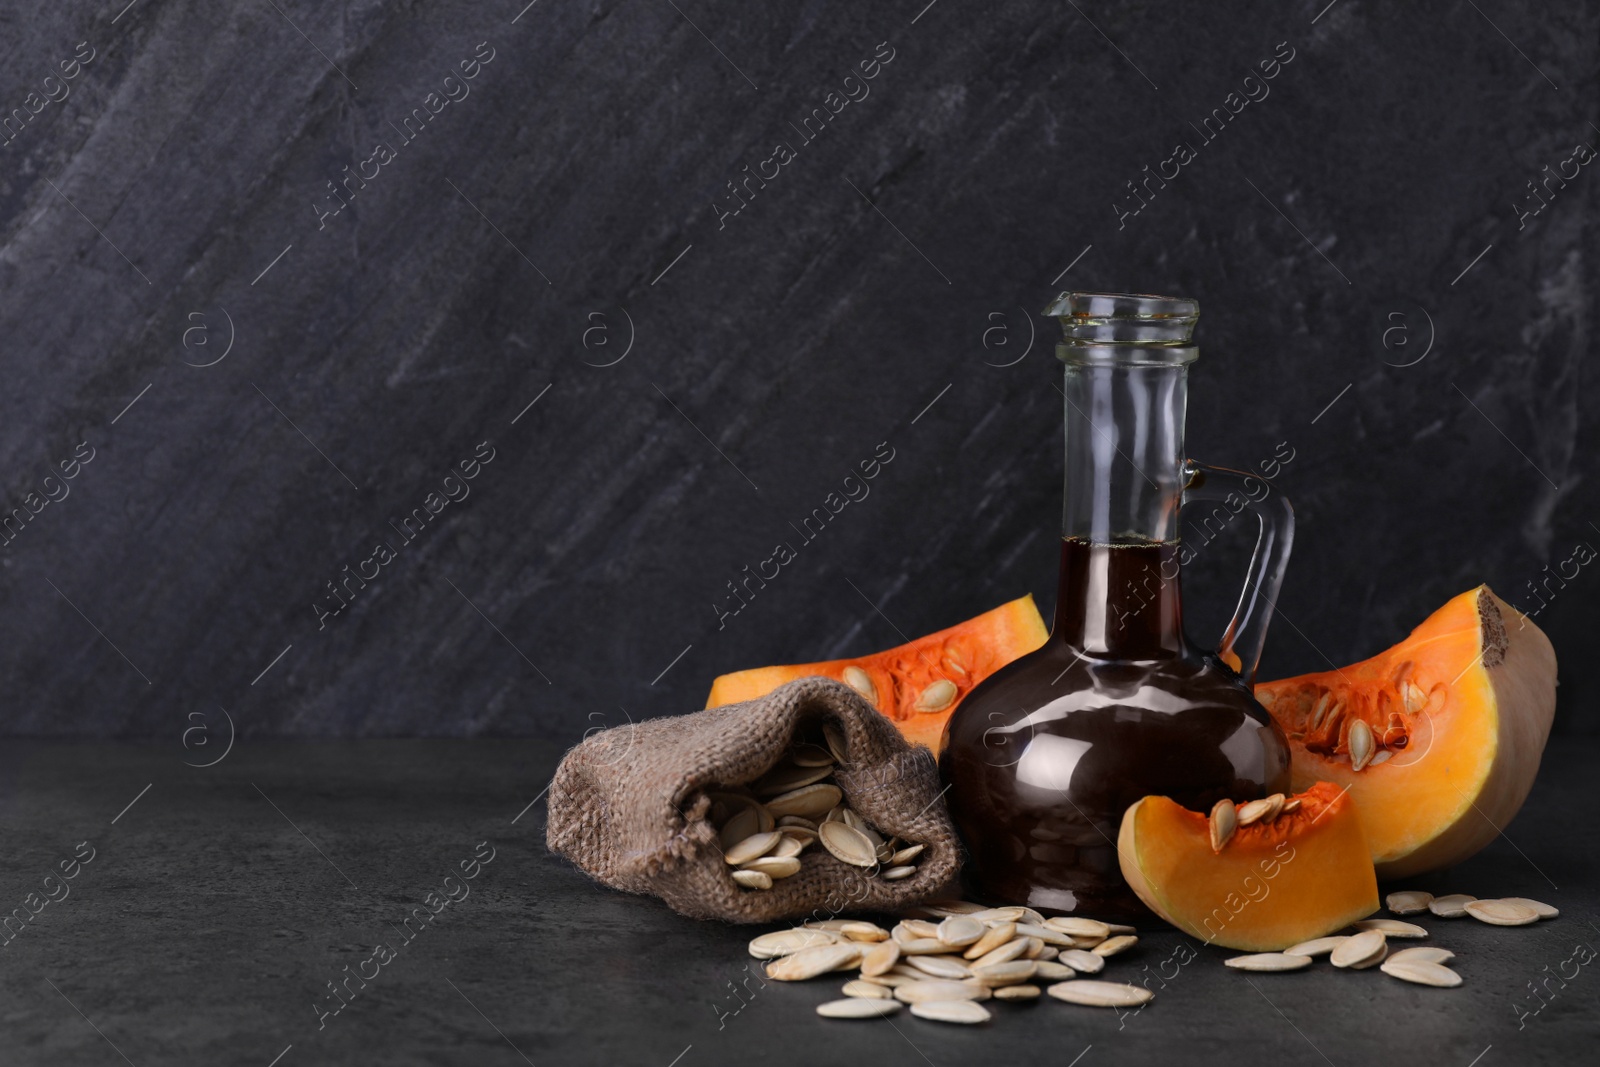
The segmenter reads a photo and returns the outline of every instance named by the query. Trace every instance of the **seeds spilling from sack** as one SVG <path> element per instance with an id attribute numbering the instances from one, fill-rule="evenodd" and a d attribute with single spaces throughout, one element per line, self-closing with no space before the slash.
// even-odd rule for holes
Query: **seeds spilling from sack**
<path id="1" fill-rule="evenodd" d="M 843 999 L 818 1006 L 817 1013 L 830 1018 L 880 1018 L 908 1004 L 913 1015 L 933 1021 L 969 1025 L 985 1023 L 993 1017 L 978 1001 L 1034 1001 L 1047 991 L 1057 1001 L 1101 1007 L 1138 1008 L 1154 997 L 1144 986 L 1078 977 L 1099 974 L 1111 958 L 1138 944 L 1134 928 L 1075 917 L 1047 918 L 1027 907 L 988 908 L 961 900 L 928 903 L 888 930 L 867 921 L 832 919 L 761 935 L 749 943 L 750 955 L 768 961 L 766 977 L 783 981 L 800 980 L 859 969 L 842 984 Z"/>
<path id="2" fill-rule="evenodd" d="M 844 754 L 844 738 L 830 726 L 819 741 L 799 741 L 764 776 L 747 786 L 712 793 L 710 815 L 735 882 L 746 889 L 770 890 L 774 882 L 797 874 L 803 868 L 805 851 L 815 843 L 844 863 L 868 870 L 890 882 L 912 876 L 925 845 L 887 838 L 843 802 L 843 791 L 830 778 Z"/>

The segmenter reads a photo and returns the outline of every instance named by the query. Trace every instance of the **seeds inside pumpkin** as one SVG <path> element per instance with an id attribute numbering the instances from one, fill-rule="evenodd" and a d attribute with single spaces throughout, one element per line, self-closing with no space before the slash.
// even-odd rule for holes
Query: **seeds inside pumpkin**
<path id="1" fill-rule="evenodd" d="M 952 682 L 946 679 L 940 679 L 931 683 L 923 689 L 916 702 L 915 707 L 918 712 L 931 713 L 942 711 L 950 706 L 955 700 L 958 694 L 958 687 Z"/>
<path id="2" fill-rule="evenodd" d="M 876 687 L 869 675 L 859 667 L 851 665 L 844 668 L 843 675 L 844 682 L 875 708 L 879 707 Z"/>
<path id="3" fill-rule="evenodd" d="M 1231 799 L 1224 798 L 1216 803 L 1209 814 L 1210 840 L 1214 852 L 1220 852 L 1237 829 L 1238 823 L 1236 807 Z"/>

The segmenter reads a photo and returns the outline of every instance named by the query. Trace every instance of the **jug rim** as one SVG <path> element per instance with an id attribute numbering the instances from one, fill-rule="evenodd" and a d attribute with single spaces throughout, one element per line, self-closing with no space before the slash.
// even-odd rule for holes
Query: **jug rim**
<path id="1" fill-rule="evenodd" d="M 1059 319 L 1065 339 L 1057 345 L 1057 357 L 1072 363 L 1162 364 L 1186 364 L 1198 357 L 1198 350 L 1189 342 L 1199 314 L 1198 300 L 1152 294 L 1063 291 L 1046 307 L 1045 314 Z"/>

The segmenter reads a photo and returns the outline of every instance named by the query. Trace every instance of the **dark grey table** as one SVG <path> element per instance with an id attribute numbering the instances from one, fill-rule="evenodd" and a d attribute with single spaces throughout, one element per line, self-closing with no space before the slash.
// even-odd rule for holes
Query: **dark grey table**
<path id="1" fill-rule="evenodd" d="M 837 994 L 838 980 L 761 985 L 743 946 L 757 930 L 686 921 L 652 901 L 600 889 L 543 849 L 543 790 L 561 750 L 553 742 L 383 742 L 239 745 L 215 767 L 188 768 L 205 749 L 9 741 L 0 746 L 3 907 L 32 917 L 11 920 L 0 956 L 4 987 L 0 1065 L 74 1065 L 545 1064 L 671 1065 L 1048 1063 L 1060 1067 L 1112 1064 L 1406 1064 L 1453 1067 L 1594 1062 L 1600 1031 L 1600 974 L 1574 946 L 1598 946 L 1595 819 L 1586 813 L 1600 743 L 1562 741 L 1553 746 L 1529 806 L 1505 835 L 1477 858 L 1421 888 L 1541 898 L 1562 908 L 1561 918 L 1519 930 L 1428 918 L 1436 942 L 1454 949 L 1465 984 L 1454 991 L 1408 986 L 1374 971 L 1247 975 L 1223 968 L 1224 951 L 1202 949 L 1138 1016 L 1048 1002 L 1019 1006 L 995 1003 L 992 1023 L 968 1029 L 898 1016 L 888 1022 L 823 1021 L 811 1009 Z M 1186 938 L 1155 929 L 1107 971 L 1130 976 L 1154 968 Z M 373 976 L 336 1015 L 328 985 L 358 971 Z M 431 920 L 400 929 L 412 909 L 449 887 Z M 411 937 L 388 961 L 374 961 L 374 944 L 400 944 Z"/>

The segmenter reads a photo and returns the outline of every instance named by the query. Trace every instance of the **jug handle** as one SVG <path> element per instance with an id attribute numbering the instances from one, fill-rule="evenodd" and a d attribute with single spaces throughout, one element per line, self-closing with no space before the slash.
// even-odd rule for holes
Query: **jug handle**
<path id="1" fill-rule="evenodd" d="M 1216 654 L 1240 675 L 1246 685 L 1253 684 L 1292 545 L 1294 529 L 1294 513 L 1288 501 L 1264 478 L 1225 468 L 1211 467 L 1187 461 L 1185 467 L 1184 501 L 1214 500 L 1224 502 L 1234 516 L 1247 508 L 1259 519 L 1259 533 L 1246 581 L 1234 613 Z"/>

